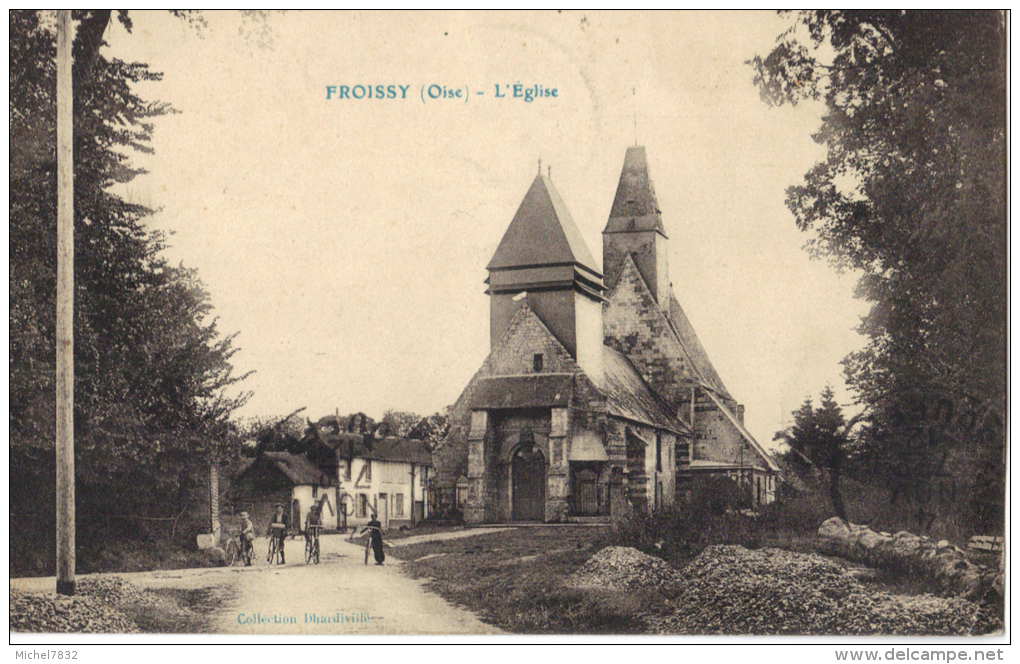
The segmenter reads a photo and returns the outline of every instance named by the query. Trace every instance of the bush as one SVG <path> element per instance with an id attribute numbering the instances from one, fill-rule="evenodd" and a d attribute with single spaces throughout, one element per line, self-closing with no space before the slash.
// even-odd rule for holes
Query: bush
<path id="1" fill-rule="evenodd" d="M 739 508 L 744 494 L 734 481 L 719 477 L 698 478 L 693 482 L 690 501 L 681 502 L 647 514 L 636 513 L 615 525 L 608 537 L 608 544 L 634 547 L 641 551 L 664 559 L 680 568 L 694 558 L 706 547 L 713 544 L 737 544 L 753 550 L 767 545 L 809 550 L 821 522 L 830 515 L 818 507 L 817 496 L 805 495 L 770 505 L 757 514 L 742 513 Z"/>

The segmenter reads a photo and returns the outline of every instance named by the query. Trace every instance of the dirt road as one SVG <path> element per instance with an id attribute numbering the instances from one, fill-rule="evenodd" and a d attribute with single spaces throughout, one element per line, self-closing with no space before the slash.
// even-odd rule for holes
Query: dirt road
<path id="1" fill-rule="evenodd" d="M 500 633 L 498 629 L 482 622 L 470 611 L 450 605 L 439 596 L 425 590 L 421 583 L 400 574 L 398 561 L 388 556 L 386 566 L 364 565 L 364 547 L 359 543 L 352 543 L 339 535 L 323 535 L 321 564 L 304 564 L 302 538 L 287 541 L 288 565 L 271 567 L 265 562 L 266 540 L 256 541 L 256 552 L 262 556 L 252 567 L 177 570 L 118 575 L 144 588 L 212 589 L 221 600 L 221 606 L 212 618 L 211 631 L 216 633 L 271 634 L 303 633 L 316 634 L 485 634 Z M 27 591 L 51 591 L 55 584 L 51 577 L 42 579 L 11 579 L 11 587 Z"/>

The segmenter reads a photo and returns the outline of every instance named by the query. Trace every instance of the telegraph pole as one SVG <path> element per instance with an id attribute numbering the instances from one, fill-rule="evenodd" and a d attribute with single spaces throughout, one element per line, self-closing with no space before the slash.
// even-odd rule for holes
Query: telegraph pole
<path id="1" fill-rule="evenodd" d="M 73 165 L 73 96 L 72 81 L 71 16 L 69 10 L 59 10 L 58 15 L 57 36 L 57 265 L 56 366 L 56 542 L 57 573 L 56 590 L 58 594 L 71 595 L 75 594 L 75 491 L 73 410 L 74 398 L 73 320 L 74 316 L 73 292 L 74 288 Z"/>

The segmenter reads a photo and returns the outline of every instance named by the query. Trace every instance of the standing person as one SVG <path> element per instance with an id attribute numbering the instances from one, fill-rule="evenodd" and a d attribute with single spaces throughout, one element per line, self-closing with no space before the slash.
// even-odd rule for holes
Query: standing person
<path id="1" fill-rule="evenodd" d="M 251 566 L 253 554 L 253 542 L 255 538 L 255 532 L 253 523 L 250 519 L 249 515 L 247 511 L 240 512 L 241 526 L 241 531 L 240 535 L 243 548 L 243 557 L 246 566 Z"/>
<path id="2" fill-rule="evenodd" d="M 371 519 L 361 533 L 369 532 L 372 547 L 376 563 L 376 565 L 382 565 L 385 559 L 385 555 L 383 549 L 382 530 L 382 526 L 377 517 L 377 515 L 374 511 Z"/>
<path id="3" fill-rule="evenodd" d="M 277 539 L 279 553 L 280 557 L 279 564 L 285 564 L 284 547 L 287 530 L 289 526 L 289 520 L 286 515 L 282 504 L 275 505 L 275 513 L 271 520 L 267 531 L 267 535 Z"/>

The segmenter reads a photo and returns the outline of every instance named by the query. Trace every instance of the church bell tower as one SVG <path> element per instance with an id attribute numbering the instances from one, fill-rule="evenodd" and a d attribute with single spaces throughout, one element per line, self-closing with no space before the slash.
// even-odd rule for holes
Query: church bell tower
<path id="1" fill-rule="evenodd" d="M 603 276 L 551 179 L 539 173 L 526 194 L 488 266 L 487 292 L 490 297 L 490 338 L 492 347 L 501 339 L 521 302 L 526 302 L 538 317 L 592 379 L 601 382 L 603 343 L 602 328 Z"/>
<path id="2" fill-rule="evenodd" d="M 611 290 L 618 280 L 626 254 L 632 255 L 639 271 L 660 307 L 667 309 L 670 290 L 667 255 L 667 240 L 653 185 L 649 175 L 644 146 L 634 146 L 627 149 L 623 168 L 608 222 L 603 232 L 603 259 L 605 267 L 606 289 Z"/>

